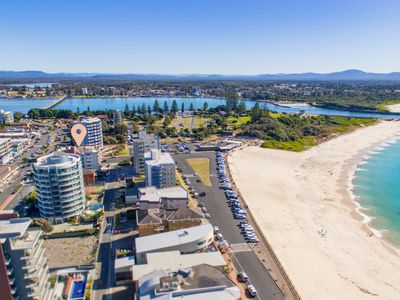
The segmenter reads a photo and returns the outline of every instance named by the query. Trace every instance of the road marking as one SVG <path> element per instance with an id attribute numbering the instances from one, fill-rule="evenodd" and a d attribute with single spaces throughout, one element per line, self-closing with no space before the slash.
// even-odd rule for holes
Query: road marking
<path id="1" fill-rule="evenodd" d="M 230 245 L 232 252 L 236 253 L 237 252 L 241 252 L 252 251 L 252 248 L 246 243 L 239 243 L 235 244 L 230 244 Z"/>

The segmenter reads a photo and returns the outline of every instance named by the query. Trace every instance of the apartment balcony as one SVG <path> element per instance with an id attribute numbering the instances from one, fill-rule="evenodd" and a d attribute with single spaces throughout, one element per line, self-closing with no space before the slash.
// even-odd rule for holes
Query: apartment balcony
<path id="1" fill-rule="evenodd" d="M 8 268 L 7 271 L 7 275 L 10 276 L 11 276 L 13 272 L 13 268 Z"/>
<path id="2" fill-rule="evenodd" d="M 14 284 L 15 280 L 16 279 L 12 276 L 10 276 L 8 280 L 9 282 L 9 284 L 10 286 Z"/>
<path id="3" fill-rule="evenodd" d="M 15 295 L 16 295 L 17 289 L 17 287 L 12 287 L 11 290 L 12 294 Z M 14 296 L 13 299 L 15 299 Z"/>
<path id="4" fill-rule="evenodd" d="M 8 266 L 9 266 L 11 262 L 11 258 L 7 257 L 5 261 L 7 267 Z"/>

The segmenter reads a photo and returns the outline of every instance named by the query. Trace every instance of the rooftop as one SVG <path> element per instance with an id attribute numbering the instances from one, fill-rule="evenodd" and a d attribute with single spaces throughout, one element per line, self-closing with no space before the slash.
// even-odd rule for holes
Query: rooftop
<path id="1" fill-rule="evenodd" d="M 241 296 L 239 288 L 225 275 L 223 271 L 218 268 L 205 264 L 200 264 L 187 269 L 182 273 L 171 273 L 165 276 L 166 271 L 163 269 L 156 270 L 142 277 L 139 282 L 141 295 L 140 300 L 147 300 L 154 299 L 161 300 L 185 299 L 187 300 L 207 300 L 211 299 L 226 300 L 239 300 Z"/>
<path id="2" fill-rule="evenodd" d="M 138 212 L 138 225 L 151 224 L 163 224 L 162 220 L 176 221 L 194 219 L 204 219 L 204 215 L 199 208 L 192 208 L 187 207 L 174 210 L 167 210 L 161 211 L 157 208 L 155 208 L 144 210 Z"/>
<path id="3" fill-rule="evenodd" d="M 187 244 L 195 241 L 213 232 L 213 227 L 209 224 L 202 225 L 193 227 L 180 230 L 178 230 L 136 238 L 136 253 L 145 253 L 153 251 L 159 249 L 163 249 L 183 244 Z"/>
<path id="4" fill-rule="evenodd" d="M 187 269 L 197 265 L 203 264 L 207 264 L 215 267 L 227 265 L 220 252 L 216 251 L 217 252 L 196 253 L 190 254 L 182 254 L 178 251 L 168 251 L 164 252 L 150 253 L 146 254 L 147 260 L 147 264 L 143 264 L 137 265 L 132 266 L 132 277 L 134 281 L 138 280 L 145 275 L 161 268 L 168 272 L 175 272 L 181 269 Z"/>
<path id="5" fill-rule="evenodd" d="M 40 167 L 59 166 L 67 165 L 71 162 L 76 161 L 80 159 L 79 155 L 58 151 L 49 155 L 40 157 L 35 165 L 36 166 Z"/>
<path id="6" fill-rule="evenodd" d="M 31 219 L 29 218 L 11 218 L 13 219 L 4 220 L 0 220 L 0 237 L 3 238 L 19 237 L 23 235 L 27 230 L 31 223 Z"/>
<path id="7" fill-rule="evenodd" d="M 154 166 L 162 164 L 175 164 L 175 162 L 172 157 L 168 152 L 163 152 L 154 149 L 154 150 L 151 151 L 151 155 L 150 159 L 145 162 L 148 165 Z"/>
<path id="8" fill-rule="evenodd" d="M 139 199 L 140 201 L 159 202 L 161 201 L 161 198 L 179 198 L 186 199 L 188 198 L 188 194 L 186 190 L 181 186 L 177 186 L 165 188 L 157 189 L 156 187 L 152 186 L 150 187 L 139 188 L 138 191 L 140 196 Z"/>

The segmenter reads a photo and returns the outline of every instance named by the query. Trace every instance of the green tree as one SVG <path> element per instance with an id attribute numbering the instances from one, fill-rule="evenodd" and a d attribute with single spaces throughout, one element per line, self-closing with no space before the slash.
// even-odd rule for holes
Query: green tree
<path id="1" fill-rule="evenodd" d="M 178 112 L 178 105 L 175 99 L 174 101 L 173 99 L 171 111 L 174 115 L 175 114 Z"/>
<path id="2" fill-rule="evenodd" d="M 251 118 L 252 122 L 255 122 L 259 120 L 261 116 L 262 112 L 259 105 L 259 102 L 257 101 L 251 111 Z"/>
<path id="3" fill-rule="evenodd" d="M 163 108 L 164 115 L 165 113 L 166 115 L 169 111 L 169 109 L 167 101 L 164 101 Z"/>
<path id="4" fill-rule="evenodd" d="M 190 110 L 192 113 L 194 111 L 194 107 L 193 103 L 190 103 L 189 111 Z"/>
<path id="5" fill-rule="evenodd" d="M 142 103 L 140 112 L 141 112 L 142 115 L 145 116 L 147 115 L 147 111 L 145 103 Z"/>
<path id="6" fill-rule="evenodd" d="M 116 124 L 114 127 L 114 134 L 127 134 L 128 130 L 128 128 L 126 124 Z"/>
<path id="7" fill-rule="evenodd" d="M 155 113 L 159 113 L 160 111 L 160 105 L 158 100 L 156 99 L 153 106 L 153 110 Z"/>
<path id="8" fill-rule="evenodd" d="M 208 104 L 209 103 L 205 102 L 203 104 L 203 110 L 206 111 L 208 110 Z"/>
<path id="9" fill-rule="evenodd" d="M 124 114 L 126 117 L 129 116 L 129 111 L 130 113 L 129 109 L 128 104 L 125 104 Z"/>
<path id="10" fill-rule="evenodd" d="M 25 115 L 21 112 L 18 111 L 14 113 L 14 120 L 17 122 L 23 118 L 24 116 Z"/>
<path id="11" fill-rule="evenodd" d="M 132 107 L 132 111 L 131 109 L 132 113 L 132 116 L 135 116 L 137 111 L 136 112 L 136 107 L 133 103 Z"/>
<path id="12" fill-rule="evenodd" d="M 244 101 L 240 101 L 237 108 L 237 112 L 240 114 L 244 114 L 246 112 L 246 108 L 245 103 Z"/>
<path id="13" fill-rule="evenodd" d="M 181 113 L 183 114 L 185 110 L 184 102 L 182 102 L 181 107 Z"/>

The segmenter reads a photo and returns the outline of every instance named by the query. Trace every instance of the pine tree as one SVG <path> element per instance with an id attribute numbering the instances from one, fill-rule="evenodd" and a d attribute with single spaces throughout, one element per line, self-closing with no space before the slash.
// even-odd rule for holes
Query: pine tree
<path id="1" fill-rule="evenodd" d="M 169 111 L 169 109 L 167 101 L 164 101 L 163 110 L 164 114 L 167 114 Z"/>
<path id="2" fill-rule="evenodd" d="M 189 111 L 190 109 L 190 111 L 194 111 L 194 107 L 193 103 L 190 103 Z"/>
<path id="3" fill-rule="evenodd" d="M 160 112 L 160 106 L 158 100 L 156 99 L 153 106 L 153 111 L 156 113 Z"/>
<path id="4" fill-rule="evenodd" d="M 173 114 L 176 114 L 178 111 L 178 106 L 176 100 L 173 100 L 172 105 L 172 106 L 171 110 Z"/>
<path id="5" fill-rule="evenodd" d="M 184 105 L 184 104 L 182 101 L 181 108 L 181 113 L 183 114 L 185 110 Z"/>

